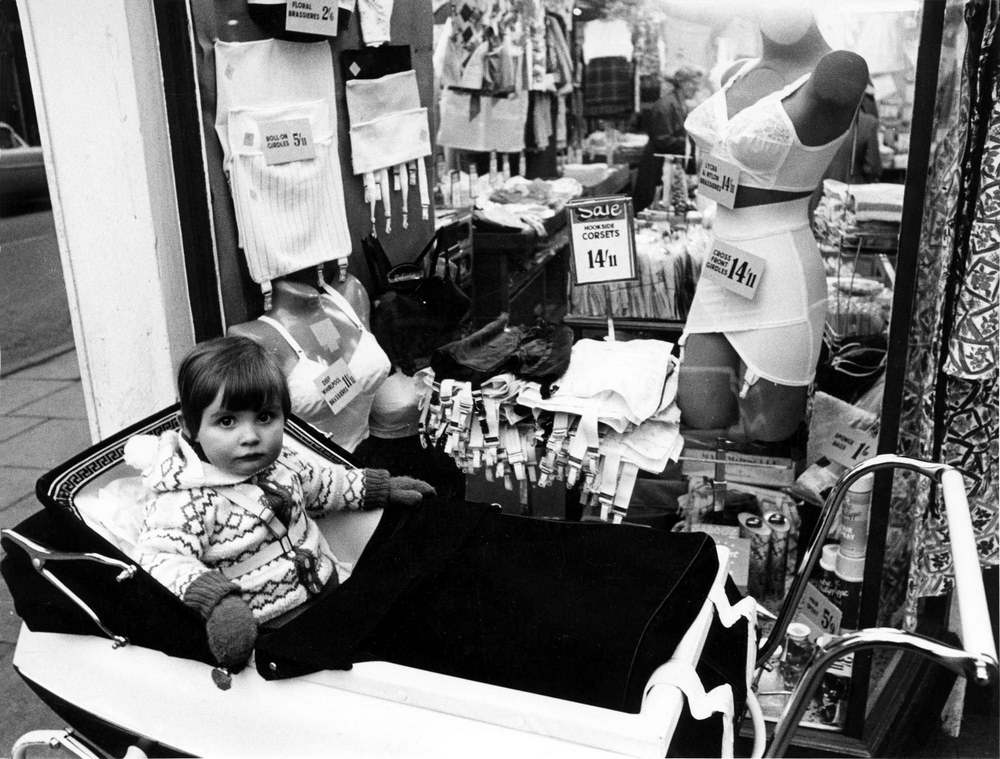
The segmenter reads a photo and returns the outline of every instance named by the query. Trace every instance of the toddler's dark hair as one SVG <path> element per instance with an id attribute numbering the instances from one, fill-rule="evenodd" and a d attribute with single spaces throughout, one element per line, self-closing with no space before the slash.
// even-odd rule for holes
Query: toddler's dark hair
<path id="1" fill-rule="evenodd" d="M 197 344 L 182 361 L 178 370 L 177 382 L 182 417 L 189 435 L 196 439 L 204 410 L 212 403 L 220 388 L 224 388 L 222 401 L 224 407 L 232 411 L 259 410 L 271 405 L 279 405 L 287 418 L 290 411 L 290 400 L 286 381 L 277 362 L 264 347 L 247 337 L 228 336 L 213 339 Z"/>

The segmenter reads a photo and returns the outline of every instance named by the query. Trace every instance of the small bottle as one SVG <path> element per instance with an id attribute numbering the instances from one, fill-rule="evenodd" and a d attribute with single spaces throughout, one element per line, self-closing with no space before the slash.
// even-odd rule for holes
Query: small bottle
<path id="1" fill-rule="evenodd" d="M 741 527 L 739 537 L 749 539 L 750 543 L 747 592 L 759 601 L 763 601 L 767 591 L 767 577 L 769 564 L 771 531 L 767 524 L 758 515 L 744 512 L 737 516 Z"/>
<path id="2" fill-rule="evenodd" d="M 821 556 L 818 563 L 818 568 L 813 572 L 817 589 L 829 600 L 836 601 L 837 597 L 837 587 L 836 560 L 839 549 L 838 543 L 829 543 L 823 546 Z"/>
<path id="3" fill-rule="evenodd" d="M 836 559 L 837 597 L 837 604 L 841 611 L 841 630 L 855 630 L 859 628 L 861 592 L 864 576 L 864 570 L 865 558 L 848 556 L 844 554 L 841 547 Z"/>
<path id="4" fill-rule="evenodd" d="M 787 627 L 785 642 L 785 648 L 779 670 L 786 688 L 793 689 L 800 679 L 812 653 L 814 647 L 809 637 L 811 632 L 809 626 L 803 623 L 793 622 Z"/>
<path id="5" fill-rule="evenodd" d="M 855 481 L 849 488 L 841 508 L 840 551 L 844 556 L 859 558 L 865 556 L 867 543 L 869 518 L 874 475 L 868 474 Z"/>
<path id="6" fill-rule="evenodd" d="M 846 657 L 835 666 L 829 668 L 822 677 L 818 693 L 813 699 L 812 712 L 820 723 L 833 726 L 843 726 L 844 722 L 851 677 L 849 667 L 845 669 Z M 826 634 L 818 636 L 816 645 L 825 647 L 833 636 Z"/>
<path id="7" fill-rule="evenodd" d="M 442 200 L 442 204 L 450 204 L 450 195 L 449 188 L 450 180 L 445 159 L 442 154 L 438 154 L 435 166 L 435 174 L 436 198 L 439 193 Z"/>
<path id="8" fill-rule="evenodd" d="M 785 597 L 788 540 L 791 526 L 789 520 L 780 512 L 771 511 L 766 513 L 763 518 L 771 531 L 770 552 L 768 574 L 768 593 L 770 598 L 780 601 Z"/>
<path id="9" fill-rule="evenodd" d="M 469 197 L 472 203 L 474 202 L 478 191 L 478 182 L 479 178 L 478 173 L 478 168 L 475 163 L 470 163 L 468 175 L 469 175 Z"/>

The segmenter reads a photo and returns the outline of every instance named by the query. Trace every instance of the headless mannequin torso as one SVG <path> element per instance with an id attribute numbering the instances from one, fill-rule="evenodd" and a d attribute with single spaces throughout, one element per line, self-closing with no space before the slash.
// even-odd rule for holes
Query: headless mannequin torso
<path id="1" fill-rule="evenodd" d="M 763 50 L 760 60 L 731 85 L 725 95 L 728 118 L 806 74 L 812 74 L 803 84 L 780 101 L 800 143 L 807 147 L 824 146 L 848 131 L 868 80 L 867 66 L 859 56 L 845 51 L 831 51 L 809 14 L 792 14 L 779 19 L 761 18 Z M 804 416 L 808 384 L 784 385 L 760 377 L 747 387 L 743 380 L 748 368 L 725 333 L 703 331 L 688 333 L 679 375 L 678 401 L 686 428 L 709 431 L 737 440 L 781 441 L 792 435 Z M 742 209 L 787 203 L 808 197 L 812 190 L 790 191 L 740 185 L 737 191 L 731 218 L 738 219 Z M 798 350 L 799 346 L 775 343 L 772 351 Z M 727 80 L 735 73 L 731 69 L 723 78 Z"/>
<path id="2" fill-rule="evenodd" d="M 759 63 L 731 86 L 726 95 L 727 114 L 730 118 L 767 95 L 785 86 L 806 74 L 813 74 L 800 88 L 782 100 L 783 107 L 795 128 L 799 140 L 806 146 L 818 146 L 829 142 L 845 132 L 850 125 L 867 81 L 867 67 L 860 57 L 846 51 L 832 51 L 813 21 L 800 38 L 789 44 L 776 41 L 771 37 L 782 38 L 780 21 L 764 19 L 762 23 L 762 55 Z M 738 191 L 735 204 L 737 208 L 789 200 L 808 195 L 809 190 L 798 193 L 741 186 Z M 735 66 L 724 74 L 724 81 L 735 74 L 739 66 Z"/>
<path id="3" fill-rule="evenodd" d="M 389 362 L 371 334 L 364 328 L 361 313 L 367 314 L 366 301 L 356 307 L 351 300 L 357 300 L 357 289 L 364 289 L 352 276 L 345 281 L 331 285 L 347 302 L 354 314 L 350 313 L 334 297 L 298 282 L 278 280 L 273 283 L 272 308 L 260 319 L 230 327 L 229 334 L 249 337 L 268 348 L 277 358 L 283 372 L 288 379 L 293 411 L 326 433 L 335 442 L 351 452 L 368 434 L 368 417 L 375 391 L 389 373 Z M 314 384 L 314 379 L 341 359 L 352 373 L 360 390 L 347 405 L 336 412 L 327 404 Z M 283 328 L 302 351 L 302 356 L 278 328 Z M 275 327 L 268 319 L 280 325 Z"/>

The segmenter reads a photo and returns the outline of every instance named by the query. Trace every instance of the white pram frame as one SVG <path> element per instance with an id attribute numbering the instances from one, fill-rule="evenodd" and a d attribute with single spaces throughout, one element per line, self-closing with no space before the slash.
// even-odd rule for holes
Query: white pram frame
<path id="1" fill-rule="evenodd" d="M 650 678 L 640 714 L 629 714 L 380 662 L 362 663 L 349 672 L 325 671 L 284 681 L 266 682 L 251 667 L 233 677 L 231 689 L 223 692 L 210 683 L 210 666 L 132 645 L 113 632 L 45 566 L 47 562 L 90 560 L 116 568 L 123 582 L 135 568 L 107 556 L 53 552 L 8 529 L 2 535 L 30 554 L 33 566 L 91 617 L 97 627 L 114 642 L 112 648 L 96 636 L 33 632 L 23 625 L 13 663 L 21 674 L 37 686 L 154 742 L 196 755 L 308 755 L 336 750 L 340 756 L 568 756 L 665 756 L 685 702 L 698 719 L 721 714 L 725 732 L 723 755 L 730 755 L 733 728 L 743 715 L 733 714 L 731 690 L 726 708 L 725 692 L 706 692 L 689 681 L 715 614 L 728 626 L 741 615 L 756 621 L 752 599 L 730 607 L 722 588 L 729 558 L 725 548 L 719 548 L 719 572 L 711 594 L 675 652 Z M 748 711 L 756 732 L 751 756 L 782 756 L 825 669 L 837 659 L 860 650 L 889 647 L 923 655 L 982 685 L 997 681 L 997 662 L 962 476 L 954 467 L 884 454 L 854 467 L 841 478 L 827 499 L 813 539 L 770 636 L 748 652 Z M 765 749 L 763 721 L 753 693 L 761 668 L 781 642 L 849 486 L 862 476 L 886 468 L 905 468 L 936 480 L 942 487 L 950 531 L 961 623 L 961 649 L 892 628 L 867 629 L 831 638 L 816 648 Z M 11 753 L 19 759 L 35 744 L 60 745 L 80 756 L 100 756 L 99 749 L 71 731 L 35 731 L 19 740 Z M 170 701 L 195 705 L 188 712 L 164 714 L 164 693 Z M 302 704 L 324 704 L 317 724 L 311 724 Z M 266 719 L 254 720 L 254 704 L 267 702 Z M 220 728 L 231 723 L 240 727 L 232 732 Z M 201 733 L 205 740 L 189 742 Z"/>

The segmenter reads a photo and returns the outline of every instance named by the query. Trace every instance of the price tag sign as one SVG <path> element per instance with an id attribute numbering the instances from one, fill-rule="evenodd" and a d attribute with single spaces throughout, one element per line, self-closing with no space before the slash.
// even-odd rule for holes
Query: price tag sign
<path id="1" fill-rule="evenodd" d="M 361 387 L 343 359 L 339 358 L 321 374 L 313 380 L 321 393 L 324 400 L 334 413 L 338 413 L 346 407 L 361 391 Z"/>
<path id="2" fill-rule="evenodd" d="M 332 37 L 337 35 L 338 8 L 336 0 L 288 0 L 286 7 L 285 30 Z"/>
<path id="3" fill-rule="evenodd" d="M 703 159 L 699 177 L 698 192 L 705 197 L 718 203 L 728 209 L 734 209 L 739 177 L 739 167 L 732 163 L 711 155 Z"/>
<path id="4" fill-rule="evenodd" d="M 263 141 L 263 154 L 267 165 L 274 165 L 316 158 L 310 121 L 303 118 L 264 123 L 260 125 L 261 134 Z"/>
<path id="5" fill-rule="evenodd" d="M 636 279 L 637 271 L 632 214 L 632 199 L 627 196 L 610 196 L 598 198 L 573 201 L 566 204 L 569 223 L 574 281 L 574 285 L 583 285 Z"/>
<path id="6" fill-rule="evenodd" d="M 875 455 L 877 447 L 877 432 L 869 425 L 865 424 L 840 422 L 829 437 L 820 446 L 820 454 L 833 461 L 845 467 L 849 468 Z"/>
<path id="7" fill-rule="evenodd" d="M 842 614 L 839 608 L 816 588 L 810 581 L 806 587 L 796 615 L 796 619 L 801 619 L 809 626 L 811 631 L 810 638 L 814 641 L 820 635 L 825 633 L 836 634 L 840 632 Z"/>
<path id="8" fill-rule="evenodd" d="M 750 300 L 754 299 L 764 273 L 765 263 L 763 259 L 737 247 L 716 239 L 713 241 L 710 255 L 703 268 L 702 275 L 714 281 L 722 287 Z"/>

